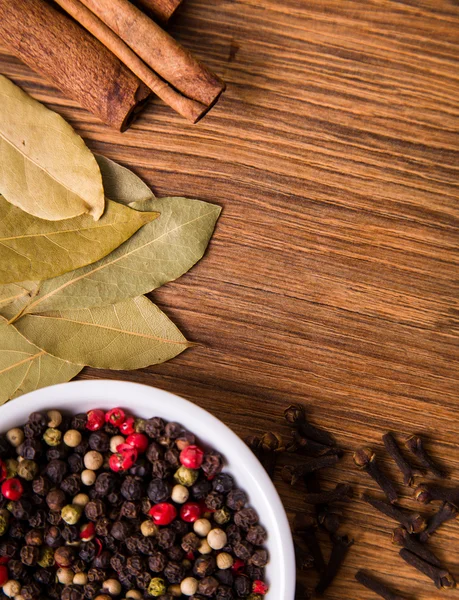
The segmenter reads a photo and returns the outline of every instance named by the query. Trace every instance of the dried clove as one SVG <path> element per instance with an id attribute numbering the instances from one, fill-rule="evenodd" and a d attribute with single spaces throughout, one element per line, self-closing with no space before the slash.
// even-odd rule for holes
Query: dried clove
<path id="1" fill-rule="evenodd" d="M 430 456 L 427 452 L 423 445 L 423 442 L 420 436 L 416 435 L 412 435 L 408 437 L 405 443 L 408 448 L 419 461 L 423 467 L 435 476 L 439 478 L 445 478 L 446 474 L 435 462 Z"/>
<path id="2" fill-rule="evenodd" d="M 360 448 L 354 452 L 353 458 L 356 465 L 367 473 L 371 477 L 372 477 L 386 495 L 391 503 L 398 501 L 398 495 L 392 482 L 379 468 L 376 462 L 376 455 L 370 448 Z"/>
<path id="3" fill-rule="evenodd" d="M 457 508 L 448 502 L 444 502 L 442 506 L 438 512 L 433 515 L 429 521 L 426 529 L 421 533 L 419 537 L 420 541 L 424 543 L 428 541 L 429 537 L 444 523 L 455 518 L 458 512 Z"/>
<path id="4" fill-rule="evenodd" d="M 335 512 L 331 512 L 328 507 L 324 507 L 324 508 L 318 515 L 318 521 L 322 528 L 326 530 L 330 534 L 336 534 L 341 524 L 340 519 L 340 515 Z"/>
<path id="5" fill-rule="evenodd" d="M 386 502 L 373 498 L 367 494 L 363 494 L 361 499 L 383 514 L 393 519 L 402 525 L 410 533 L 418 534 L 425 530 L 427 526 L 427 522 L 424 517 L 417 513 L 406 512 Z"/>
<path id="6" fill-rule="evenodd" d="M 285 451 L 285 446 L 282 437 L 278 434 L 270 432 L 266 432 L 260 439 L 256 436 L 250 436 L 245 439 L 245 441 L 248 446 L 257 457 L 267 472 L 270 478 L 273 479 L 278 459 L 281 452 Z"/>
<path id="7" fill-rule="evenodd" d="M 356 573 L 355 578 L 359 583 L 365 587 L 381 597 L 385 600 L 404 600 L 403 597 L 394 592 L 386 585 L 367 573 L 361 570 Z"/>
<path id="8" fill-rule="evenodd" d="M 246 444 L 258 458 L 261 453 L 260 446 L 261 441 L 259 437 L 254 435 L 253 435 L 246 437 L 245 440 L 244 440 Z"/>
<path id="9" fill-rule="evenodd" d="M 403 476 L 404 484 L 409 486 L 412 485 L 415 475 L 423 475 L 423 472 L 411 465 L 402 454 L 400 449 L 393 435 L 389 432 L 382 436 L 383 442 L 388 453 L 395 462 Z"/>
<path id="10" fill-rule="evenodd" d="M 431 579 L 435 584 L 438 589 L 447 588 L 452 588 L 456 587 L 456 583 L 452 575 L 446 570 L 433 565 L 424 560 L 405 548 L 402 548 L 399 553 L 403 560 Z"/>
<path id="11" fill-rule="evenodd" d="M 295 453 L 310 456 L 318 456 L 326 454 L 332 454 L 336 453 L 341 455 L 342 451 L 338 448 L 336 446 L 332 447 L 305 437 L 297 430 L 292 432 L 292 440 L 288 445 L 286 450 L 290 453 Z"/>
<path id="12" fill-rule="evenodd" d="M 315 493 L 307 493 L 304 497 L 306 503 L 311 504 L 317 505 L 330 503 L 340 501 L 349 501 L 352 497 L 353 492 L 352 487 L 348 484 L 338 483 L 334 490 Z"/>
<path id="13" fill-rule="evenodd" d="M 297 569 L 302 570 L 307 570 L 313 568 L 315 563 L 313 555 L 310 552 L 305 543 L 298 539 L 294 540 L 296 563 Z"/>
<path id="14" fill-rule="evenodd" d="M 440 501 L 447 502 L 458 508 L 459 506 L 459 488 L 447 488 L 436 485 L 421 484 L 414 490 L 414 496 L 417 501 L 423 504 L 428 504 L 433 501 Z"/>
<path id="15" fill-rule="evenodd" d="M 285 465 L 282 471 L 282 479 L 291 485 L 296 485 L 297 482 L 306 475 L 323 468 L 329 467 L 334 465 L 339 461 L 340 457 L 335 454 L 331 454 L 309 459 L 309 460 L 299 466 Z"/>
<path id="16" fill-rule="evenodd" d="M 404 527 L 397 527 L 392 534 L 392 544 L 403 547 L 407 549 L 429 563 L 440 568 L 442 566 L 441 562 L 431 550 L 426 545 L 422 543 L 413 535 L 408 533 Z"/>
<path id="17" fill-rule="evenodd" d="M 332 447 L 336 446 L 336 443 L 332 436 L 326 431 L 314 426 L 307 421 L 303 406 L 299 405 L 292 405 L 284 411 L 284 416 L 287 422 L 295 427 L 300 434 L 304 437 L 324 445 Z"/>
<path id="18" fill-rule="evenodd" d="M 346 535 L 342 536 L 336 535 L 332 537 L 333 544 L 330 558 L 325 568 L 315 589 L 317 595 L 321 596 L 333 582 L 340 568 L 343 563 L 349 549 L 352 545 L 355 542 Z"/>
<path id="19" fill-rule="evenodd" d="M 298 539 L 302 541 L 305 549 L 313 556 L 313 567 L 320 573 L 324 571 L 325 567 L 325 562 L 320 545 L 315 534 L 315 530 L 317 527 L 317 519 L 315 516 L 308 513 L 300 513 L 295 516 L 293 524 L 293 530 L 299 534 Z"/>

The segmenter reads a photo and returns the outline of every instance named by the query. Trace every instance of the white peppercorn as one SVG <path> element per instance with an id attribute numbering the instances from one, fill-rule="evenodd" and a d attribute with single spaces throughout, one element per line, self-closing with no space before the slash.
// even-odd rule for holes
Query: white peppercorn
<path id="1" fill-rule="evenodd" d="M 233 558 L 230 554 L 223 552 L 218 554 L 216 560 L 218 569 L 224 570 L 228 569 L 232 567 L 234 562 Z"/>
<path id="2" fill-rule="evenodd" d="M 84 459 L 84 464 L 86 468 L 95 471 L 102 467 L 104 462 L 104 458 L 101 453 L 96 451 L 92 450 L 85 454 Z"/>
<path id="3" fill-rule="evenodd" d="M 16 580 L 9 580 L 4 584 L 2 589 L 4 594 L 9 597 L 13 597 L 19 595 L 21 590 L 21 584 Z"/>
<path id="4" fill-rule="evenodd" d="M 211 522 L 207 519 L 202 518 L 197 520 L 196 520 L 194 524 L 193 525 L 194 532 L 198 535 L 202 537 L 207 537 L 212 528 Z"/>
<path id="5" fill-rule="evenodd" d="M 172 584 L 174 585 L 170 585 L 167 589 L 167 593 L 173 596 L 174 597 L 180 598 L 182 595 L 181 588 L 180 584 Z"/>
<path id="6" fill-rule="evenodd" d="M 179 504 L 183 504 L 184 503 L 188 500 L 189 496 L 189 490 L 184 486 L 180 484 L 178 484 L 174 486 L 172 490 L 171 497 L 173 501 Z"/>
<path id="7" fill-rule="evenodd" d="M 219 550 L 223 548 L 227 543 L 227 535 L 222 529 L 216 528 L 210 531 L 207 537 L 207 541 L 210 547 L 215 550 Z"/>
<path id="8" fill-rule="evenodd" d="M 79 585 L 83 586 L 87 584 L 88 582 L 88 577 L 86 573 L 82 572 L 79 572 L 74 575 L 73 582 L 74 585 Z"/>
<path id="9" fill-rule="evenodd" d="M 113 578 L 112 578 L 103 582 L 102 587 L 102 591 L 109 593 L 112 596 L 117 596 L 121 594 L 122 588 L 121 583 L 117 580 Z"/>
<path id="10" fill-rule="evenodd" d="M 113 454 L 117 452 L 117 447 L 121 444 L 125 443 L 125 439 L 122 435 L 117 435 L 110 438 L 110 450 Z"/>
<path id="11" fill-rule="evenodd" d="M 83 493 L 78 493 L 73 499 L 72 504 L 84 507 L 89 503 L 90 499 L 88 495 Z"/>
<path id="12" fill-rule="evenodd" d="M 23 430 L 19 428 L 12 428 L 7 432 L 6 437 L 8 441 L 12 446 L 16 448 L 22 444 L 25 438 L 25 436 Z"/>
<path id="13" fill-rule="evenodd" d="M 82 441 L 82 437 L 81 433 L 77 430 L 72 429 L 74 430 L 68 430 L 64 435 L 63 442 L 69 447 L 74 448 L 78 446 L 81 442 Z"/>
<path id="14" fill-rule="evenodd" d="M 127 599 L 136 600 L 142 600 L 143 598 L 143 594 L 138 590 L 130 590 L 126 593 L 126 597 Z"/>
<path id="15" fill-rule="evenodd" d="M 206 555 L 211 553 L 212 551 L 212 549 L 206 539 L 203 539 L 198 549 L 198 552 L 201 554 Z"/>
<path id="16" fill-rule="evenodd" d="M 56 428 L 60 426 L 62 422 L 62 415 L 59 411 L 55 410 L 51 410 L 47 412 L 47 416 L 49 420 L 48 425 L 48 427 L 52 428 Z"/>
<path id="17" fill-rule="evenodd" d="M 180 585 L 180 589 L 183 595 L 189 596 L 193 596 L 197 591 L 198 587 L 198 581 L 193 577 L 186 577 L 188 578 L 183 579 Z"/>
<path id="18" fill-rule="evenodd" d="M 158 527 L 150 520 L 147 520 L 141 523 L 140 529 L 143 536 L 147 537 L 151 537 L 157 535 L 158 531 Z"/>
<path id="19" fill-rule="evenodd" d="M 64 585 L 68 585 L 72 584 L 74 577 L 74 573 L 70 568 L 66 568 L 60 567 L 57 571 L 56 575 L 59 582 L 60 583 Z"/>
<path id="20" fill-rule="evenodd" d="M 86 469 L 82 471 L 81 476 L 81 481 L 83 485 L 90 486 L 94 485 L 95 482 L 97 477 L 96 473 L 92 470 L 88 469 Z"/>

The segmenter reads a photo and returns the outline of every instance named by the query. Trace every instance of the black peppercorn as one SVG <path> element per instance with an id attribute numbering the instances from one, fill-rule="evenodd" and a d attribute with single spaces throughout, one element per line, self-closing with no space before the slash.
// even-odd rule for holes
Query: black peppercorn
<path id="1" fill-rule="evenodd" d="M 153 439 L 158 438 L 164 433 L 165 425 L 164 420 L 158 417 L 154 417 L 154 418 L 147 420 L 145 424 L 145 432 L 149 437 Z"/>
<path id="2" fill-rule="evenodd" d="M 201 544 L 201 540 L 195 533 L 191 532 L 183 537 L 182 541 L 181 546 L 185 552 L 190 553 L 188 552 L 193 552 L 197 550 Z"/>
<path id="3" fill-rule="evenodd" d="M 206 577 L 199 582 L 198 589 L 199 594 L 202 594 L 203 596 L 210 597 L 215 595 L 219 586 L 219 582 L 213 577 Z"/>
<path id="4" fill-rule="evenodd" d="M 74 429 L 81 432 L 86 431 L 86 426 L 88 418 L 86 413 L 82 413 L 74 416 L 71 420 L 71 429 Z"/>
<path id="5" fill-rule="evenodd" d="M 92 562 L 96 556 L 99 549 L 95 541 L 91 540 L 92 541 L 84 542 L 79 546 L 79 556 L 83 561 L 88 562 Z"/>
<path id="6" fill-rule="evenodd" d="M 85 507 L 85 514 L 88 519 L 92 521 L 96 521 L 105 514 L 105 506 L 102 500 L 98 499 L 94 499 L 89 502 Z"/>
<path id="7" fill-rule="evenodd" d="M 39 583 L 32 581 L 26 585 L 21 587 L 21 596 L 26 600 L 38 600 L 41 595 L 42 589 Z"/>
<path id="8" fill-rule="evenodd" d="M 8 569 L 9 575 L 11 579 L 20 580 L 23 578 L 26 572 L 26 567 L 21 561 L 12 559 L 8 563 Z"/>
<path id="9" fill-rule="evenodd" d="M 242 490 L 238 489 L 234 489 L 229 492 L 226 501 L 226 503 L 229 508 L 236 511 L 242 510 L 248 501 L 247 494 Z"/>
<path id="10" fill-rule="evenodd" d="M 28 460 L 35 460 L 39 459 L 43 451 L 43 446 L 41 442 L 37 439 L 27 438 L 18 448 L 19 455 Z"/>
<path id="11" fill-rule="evenodd" d="M 157 442 L 152 442 L 148 447 L 146 453 L 146 457 L 151 463 L 162 458 L 164 450 L 163 449 Z"/>
<path id="12" fill-rule="evenodd" d="M 129 522 L 123 521 L 116 521 L 113 525 L 111 529 L 111 536 L 120 541 L 125 541 L 130 535 L 132 531 L 132 526 Z"/>
<path id="13" fill-rule="evenodd" d="M 92 433 L 89 437 L 89 447 L 93 450 L 103 453 L 108 452 L 110 448 L 110 438 L 108 434 L 102 431 L 97 431 Z"/>
<path id="14" fill-rule="evenodd" d="M 193 573 L 199 578 L 203 578 L 211 575 L 215 572 L 216 568 L 216 561 L 214 556 L 210 555 L 198 557 L 193 566 Z"/>
<path id="15" fill-rule="evenodd" d="M 5 435 L 0 435 L 0 458 L 4 458 L 8 457 L 8 456 L 11 451 L 11 447 Z"/>
<path id="16" fill-rule="evenodd" d="M 159 546 L 164 549 L 168 549 L 174 545 L 176 537 L 176 533 L 171 528 L 167 527 L 162 527 L 159 531 L 157 535 L 157 541 Z"/>
<path id="17" fill-rule="evenodd" d="M 8 532 L 9 537 L 16 539 L 19 539 L 25 536 L 26 532 L 26 524 L 21 522 L 17 520 L 15 520 L 10 523 L 10 526 Z"/>
<path id="18" fill-rule="evenodd" d="M 123 504 L 124 499 L 121 494 L 117 491 L 113 491 L 106 496 L 106 498 L 109 503 L 114 506 L 119 506 Z"/>
<path id="19" fill-rule="evenodd" d="M 212 510 L 217 510 L 221 508 L 224 504 L 224 496 L 220 492 L 212 491 L 207 495 L 205 499 L 205 503 L 208 508 Z"/>
<path id="20" fill-rule="evenodd" d="M 127 476 L 124 480 L 121 489 L 121 493 L 127 501 L 132 501 L 139 500 L 144 494 L 144 487 L 141 479 L 136 477 L 131 476 Z"/>
<path id="21" fill-rule="evenodd" d="M 223 570 L 219 569 L 221 570 L 217 570 L 214 574 L 215 577 L 222 585 L 232 587 L 232 586 L 234 582 L 234 575 L 231 569 L 227 569 Z"/>
<path id="22" fill-rule="evenodd" d="M 189 525 L 184 521 L 180 519 L 176 519 L 171 523 L 170 528 L 178 535 L 176 536 L 182 537 L 188 533 L 189 529 Z"/>
<path id="23" fill-rule="evenodd" d="M 46 498 L 46 502 L 50 510 L 55 511 L 59 511 L 65 506 L 67 501 L 66 496 L 64 491 L 59 489 L 53 489 L 47 494 Z"/>
<path id="24" fill-rule="evenodd" d="M 56 548 L 62 545 L 63 541 L 60 531 L 56 526 L 51 526 L 47 528 L 45 534 L 44 541 L 47 546 L 52 548 Z"/>
<path id="25" fill-rule="evenodd" d="M 147 494 L 149 499 L 155 504 L 164 502 L 169 499 L 172 491 L 172 486 L 167 482 L 163 480 L 159 479 L 153 479 L 150 483 L 148 487 Z"/>
<path id="26" fill-rule="evenodd" d="M 32 481 L 32 488 L 35 494 L 38 494 L 42 496 L 46 496 L 51 488 L 51 482 L 47 478 L 42 476 L 39 476 Z"/>
<path id="27" fill-rule="evenodd" d="M 63 480 L 61 484 L 61 488 L 63 491 L 71 496 L 74 496 L 78 494 L 81 488 L 81 478 L 79 474 L 74 473 Z"/>
<path id="28" fill-rule="evenodd" d="M 127 558 L 126 568 L 130 575 L 138 576 L 144 571 L 146 567 L 144 559 L 139 555 L 135 555 Z"/>
<path id="29" fill-rule="evenodd" d="M 125 567 L 127 559 L 124 555 L 118 552 L 112 556 L 112 557 L 110 561 L 111 568 L 115 571 L 117 572 L 121 570 Z"/>
<path id="30" fill-rule="evenodd" d="M 223 460 L 222 455 L 218 452 L 214 450 L 211 450 L 205 453 L 203 461 L 201 467 L 203 471 L 208 478 L 214 477 L 220 473 L 223 468 Z"/>
<path id="31" fill-rule="evenodd" d="M 248 577 L 243 575 L 239 575 L 235 577 L 234 583 L 234 587 L 237 597 L 244 598 L 250 594 L 251 590 L 251 583 Z"/>
<path id="32" fill-rule="evenodd" d="M 211 482 L 205 479 L 197 481 L 191 488 L 191 493 L 194 498 L 198 500 L 202 500 L 209 494 L 212 489 L 212 485 Z"/>
<path id="33" fill-rule="evenodd" d="M 12 558 L 17 554 L 19 547 L 19 546 L 16 540 L 10 541 L 12 540 L 8 541 L 7 541 L 0 543 L 0 556 L 5 557 Z"/>
<path id="34" fill-rule="evenodd" d="M 72 563 L 71 567 L 75 574 L 76 573 L 86 572 L 87 568 L 87 564 L 82 560 L 81 559 L 77 559 Z"/>
<path id="35" fill-rule="evenodd" d="M 61 600 L 84 600 L 84 593 L 81 586 L 71 585 L 70 586 L 66 586 L 63 590 L 61 594 Z"/>
<path id="36" fill-rule="evenodd" d="M 264 576 L 264 572 L 262 567 L 258 567 L 250 563 L 246 565 L 245 573 L 250 579 L 255 580 L 263 580 Z"/>
<path id="37" fill-rule="evenodd" d="M 47 520 L 49 524 L 53 525 L 57 525 L 61 524 L 62 520 L 61 512 L 59 511 L 50 511 L 47 517 Z"/>
<path id="38" fill-rule="evenodd" d="M 110 567 L 110 561 L 112 557 L 112 553 L 111 552 L 107 550 L 103 550 L 99 555 L 95 557 L 92 563 L 93 567 L 102 569 L 106 569 Z"/>
<path id="39" fill-rule="evenodd" d="M 103 472 L 97 476 L 94 487 L 96 491 L 99 496 L 105 496 L 110 494 L 116 490 L 118 485 L 118 478 L 112 473 Z"/>
<path id="40" fill-rule="evenodd" d="M 83 438 L 79 445 L 74 448 L 74 452 L 81 455 L 85 455 L 88 451 L 89 447 L 89 443 L 87 439 Z"/>
<path id="41" fill-rule="evenodd" d="M 141 574 L 136 578 L 137 587 L 142 590 L 147 590 L 152 578 L 151 574 L 147 572 L 145 572 Z"/>
<path id="42" fill-rule="evenodd" d="M 57 446 L 49 448 L 46 453 L 47 460 L 49 461 L 54 460 L 65 459 L 68 457 L 70 450 L 68 446 L 62 443 Z"/>
<path id="43" fill-rule="evenodd" d="M 167 558 L 162 552 L 156 551 L 149 557 L 148 562 L 150 570 L 154 573 L 159 573 L 163 571 L 167 563 Z"/>
<path id="44" fill-rule="evenodd" d="M 112 525 L 111 521 L 106 517 L 102 517 L 96 521 L 95 527 L 96 535 L 101 537 L 105 537 L 108 536 L 111 529 Z"/>
<path id="45" fill-rule="evenodd" d="M 140 513 L 140 506 L 133 502 L 125 501 L 121 506 L 120 516 L 130 519 L 135 519 L 139 517 Z"/>
<path id="46" fill-rule="evenodd" d="M 180 546 L 175 545 L 170 548 L 167 549 L 167 555 L 169 559 L 175 562 L 180 562 L 184 559 L 185 555 L 185 553 Z"/>
<path id="47" fill-rule="evenodd" d="M 100 568 L 92 567 L 88 572 L 88 578 L 89 582 L 91 582 L 102 583 L 107 577 L 107 575 L 106 571 Z"/>
<path id="48" fill-rule="evenodd" d="M 157 542 L 153 537 L 144 537 L 139 539 L 137 543 L 137 548 L 140 553 L 147 555 L 151 555 L 154 553 Z"/>
<path id="49" fill-rule="evenodd" d="M 268 563 L 269 559 L 268 551 L 264 549 L 257 549 L 253 554 L 251 558 L 250 559 L 250 563 L 258 567 L 264 567 Z"/>
<path id="50" fill-rule="evenodd" d="M 137 477 L 144 478 L 150 470 L 150 468 L 149 463 L 148 463 L 143 459 L 139 459 L 137 463 L 132 467 L 129 470 L 129 474 Z"/>
<path id="51" fill-rule="evenodd" d="M 129 537 L 125 540 L 125 544 L 127 549 L 129 553 L 134 554 L 137 552 L 138 548 L 138 543 L 141 538 L 141 537 L 137 535 L 134 535 Z"/>
<path id="52" fill-rule="evenodd" d="M 39 509 L 30 517 L 29 522 L 30 526 L 36 528 L 44 528 L 46 524 L 47 514 L 45 510 Z"/>
<path id="53" fill-rule="evenodd" d="M 40 546 L 43 544 L 44 540 L 44 533 L 43 531 L 39 529 L 34 528 L 27 532 L 27 533 L 25 537 L 25 541 L 26 545 L 33 546 Z"/>
<path id="54" fill-rule="evenodd" d="M 75 558 L 74 555 L 74 551 L 72 547 L 66 546 L 61 546 L 55 550 L 54 557 L 56 563 L 62 567 L 69 567 L 73 563 Z"/>
<path id="55" fill-rule="evenodd" d="M 67 464 L 61 460 L 51 460 L 45 468 L 44 473 L 54 484 L 60 485 L 64 478 L 67 472 Z"/>
<path id="56" fill-rule="evenodd" d="M 29 566 L 34 566 L 39 559 L 40 553 L 39 549 L 35 546 L 22 546 L 20 553 L 20 557 L 23 564 Z"/>
<path id="57" fill-rule="evenodd" d="M 244 541 L 233 544 L 233 551 L 236 556 L 245 562 L 249 560 L 252 555 L 253 551 L 253 547 L 251 543 Z"/>
<path id="58" fill-rule="evenodd" d="M 83 589 L 84 591 L 84 597 L 88 599 L 88 600 L 92 600 L 94 598 L 99 594 L 101 587 L 98 583 L 93 581 L 94 582 L 89 582 L 85 585 Z"/>
<path id="59" fill-rule="evenodd" d="M 165 479 L 170 476 L 173 470 L 172 466 L 164 460 L 157 460 L 152 463 L 152 476 L 161 479 Z"/>
<path id="60" fill-rule="evenodd" d="M 30 414 L 28 421 L 24 427 L 24 435 L 28 438 L 40 437 L 46 431 L 48 419 L 43 413 L 38 412 L 34 412 Z"/>
<path id="61" fill-rule="evenodd" d="M 181 564 L 176 562 L 170 561 L 167 565 L 164 570 L 164 574 L 165 578 L 170 582 L 168 583 L 174 584 L 179 583 L 185 578 L 186 570 Z"/>
<path id="62" fill-rule="evenodd" d="M 212 484 L 214 490 L 221 493 L 226 494 L 233 488 L 234 484 L 234 479 L 230 474 L 226 473 L 222 473 L 217 475 L 213 481 Z"/>
<path id="63" fill-rule="evenodd" d="M 231 587 L 224 585 L 219 585 L 218 590 L 217 588 L 216 600 L 234 600 L 234 595 L 232 590 Z"/>
<path id="64" fill-rule="evenodd" d="M 41 568 L 36 570 L 34 574 L 34 578 L 39 584 L 43 584 L 47 586 L 54 582 L 55 578 L 55 570 L 50 568 Z"/>
<path id="65" fill-rule="evenodd" d="M 71 472 L 74 473 L 79 473 L 84 470 L 84 466 L 83 459 L 81 455 L 76 453 L 73 453 L 68 457 L 67 461 Z"/>
<path id="66" fill-rule="evenodd" d="M 63 528 L 61 532 L 61 534 L 64 540 L 69 543 L 75 542 L 79 540 L 79 530 L 78 526 L 74 525 L 70 525 L 66 524 Z"/>
<path id="67" fill-rule="evenodd" d="M 164 458 L 167 463 L 172 467 L 174 468 L 178 468 L 180 466 L 180 462 L 179 458 L 180 454 L 178 450 L 175 448 L 169 448 L 165 453 Z"/>
<path id="68" fill-rule="evenodd" d="M 248 529 L 246 537 L 247 541 L 257 546 L 263 545 L 266 541 L 267 537 L 267 533 L 264 527 L 260 525 L 253 525 Z"/>
<path id="69" fill-rule="evenodd" d="M 242 528 L 246 530 L 250 528 L 250 527 L 258 522 L 258 516 L 256 511 L 252 508 L 245 508 L 235 513 L 234 520 L 235 524 Z"/>
<path id="70" fill-rule="evenodd" d="M 32 511 L 32 504 L 24 497 L 19 500 L 14 502 L 11 502 L 10 507 L 10 511 L 13 516 L 17 519 L 22 520 L 28 520 L 29 516 Z"/>

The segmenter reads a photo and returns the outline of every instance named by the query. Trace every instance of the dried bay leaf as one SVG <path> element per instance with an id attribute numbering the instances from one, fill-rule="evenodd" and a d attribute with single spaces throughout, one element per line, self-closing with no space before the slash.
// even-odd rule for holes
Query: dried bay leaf
<path id="1" fill-rule="evenodd" d="M 84 308 L 112 304 L 147 293 L 160 286 L 181 276 L 202 258 L 211 237 L 221 210 L 219 206 L 196 200 L 172 197 L 152 200 L 146 203 L 141 203 L 141 208 L 160 212 L 160 217 L 144 226 L 126 242 L 108 256 L 93 264 L 56 278 L 42 282 L 39 292 L 26 309 L 24 314 L 33 314 L 72 308 Z"/>
<path id="2" fill-rule="evenodd" d="M 38 284 L 35 282 L 23 282 L 19 283 L 13 283 L 0 285 L 0 309 L 13 304 L 29 299 L 33 291 L 37 288 Z"/>
<path id="3" fill-rule="evenodd" d="M 148 201 L 154 199 L 155 197 L 152 191 L 134 172 L 103 156 L 95 154 L 102 176 L 103 185 L 106 197 L 114 201 L 127 205 L 134 202 L 139 202 Z"/>
<path id="4" fill-rule="evenodd" d="M 178 355 L 191 345 L 162 311 L 143 295 L 117 304 L 89 309 L 70 310 L 23 316 L 14 325 L 21 334 L 38 346 L 54 356 L 79 364 L 102 368 L 126 370 L 142 368 L 154 364 L 159 364 Z"/>
<path id="5" fill-rule="evenodd" d="M 8 400 L 43 387 L 69 381 L 79 373 L 83 367 L 79 365 L 72 364 L 49 355 L 26 340 L 12 325 L 8 325 L 6 321 L 0 320 L 0 405 Z"/>
<path id="6" fill-rule="evenodd" d="M 36 279 L 47 279 L 89 264 L 106 255 L 121 244 L 146 223 L 157 217 L 157 213 L 141 213 L 115 202 L 108 201 L 105 215 L 96 222 L 88 215 L 84 215 L 70 219 L 59 221 L 48 221 L 34 217 L 14 206 L 0 196 L 0 283 L 8 283 Z"/>
<path id="7" fill-rule="evenodd" d="M 96 221 L 103 215 L 105 202 L 101 175 L 96 160 L 81 138 L 64 119 L 35 100 L 5 77 L 0 74 L 0 193 L 10 202 L 31 214 L 44 219 L 53 220 L 67 219 L 84 214 L 91 214 Z"/>

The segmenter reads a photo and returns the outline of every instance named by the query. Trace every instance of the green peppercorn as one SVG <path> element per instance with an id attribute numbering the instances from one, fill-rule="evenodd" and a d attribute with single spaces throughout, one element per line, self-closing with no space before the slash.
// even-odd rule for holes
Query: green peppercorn
<path id="1" fill-rule="evenodd" d="M 62 508 L 61 513 L 62 518 L 67 524 L 71 525 L 75 525 L 80 519 L 82 515 L 83 509 L 82 505 L 76 505 L 70 504 L 72 505 L 67 505 Z"/>
<path id="2" fill-rule="evenodd" d="M 48 428 L 45 432 L 43 436 L 43 439 L 47 445 L 52 446 L 57 446 L 61 443 L 62 439 L 62 434 L 58 429 L 52 428 Z"/>
<path id="3" fill-rule="evenodd" d="M 31 481 L 38 475 L 39 469 L 37 463 L 34 461 L 25 459 L 18 464 L 17 474 L 27 481 Z"/>
<path id="4" fill-rule="evenodd" d="M 174 476 L 174 480 L 178 483 L 187 487 L 191 487 L 196 481 L 200 472 L 196 470 L 189 469 L 183 466 L 181 466 L 176 472 Z"/>
<path id="5" fill-rule="evenodd" d="M 263 596 L 258 594 L 252 593 L 247 597 L 247 599 L 245 600 L 263 600 Z"/>
<path id="6" fill-rule="evenodd" d="M 7 509 L 1 509 L 0 512 L 0 537 L 4 535 L 8 529 L 10 514 Z"/>
<path id="7" fill-rule="evenodd" d="M 40 551 L 40 556 L 38 561 L 38 565 L 44 568 L 52 567 L 55 563 L 54 558 L 54 550 L 49 547 L 43 547 Z"/>
<path id="8" fill-rule="evenodd" d="M 154 597 L 158 597 L 166 593 L 166 585 L 164 580 L 160 578 L 153 578 L 150 583 L 148 587 L 148 594 Z"/>
<path id="9" fill-rule="evenodd" d="M 17 460 L 13 459 L 8 459 L 5 461 L 5 465 L 7 470 L 7 479 L 13 478 L 17 476 L 18 472 L 18 466 L 19 464 Z"/>
<path id="10" fill-rule="evenodd" d="M 218 510 L 213 514 L 213 518 L 216 523 L 221 525 L 224 524 L 228 523 L 231 519 L 231 513 L 229 509 L 226 507 L 221 508 L 223 509 Z"/>
<path id="11" fill-rule="evenodd" d="M 145 433 L 145 430 L 146 420 L 141 418 L 135 418 L 134 424 L 134 428 L 137 433 Z"/>

